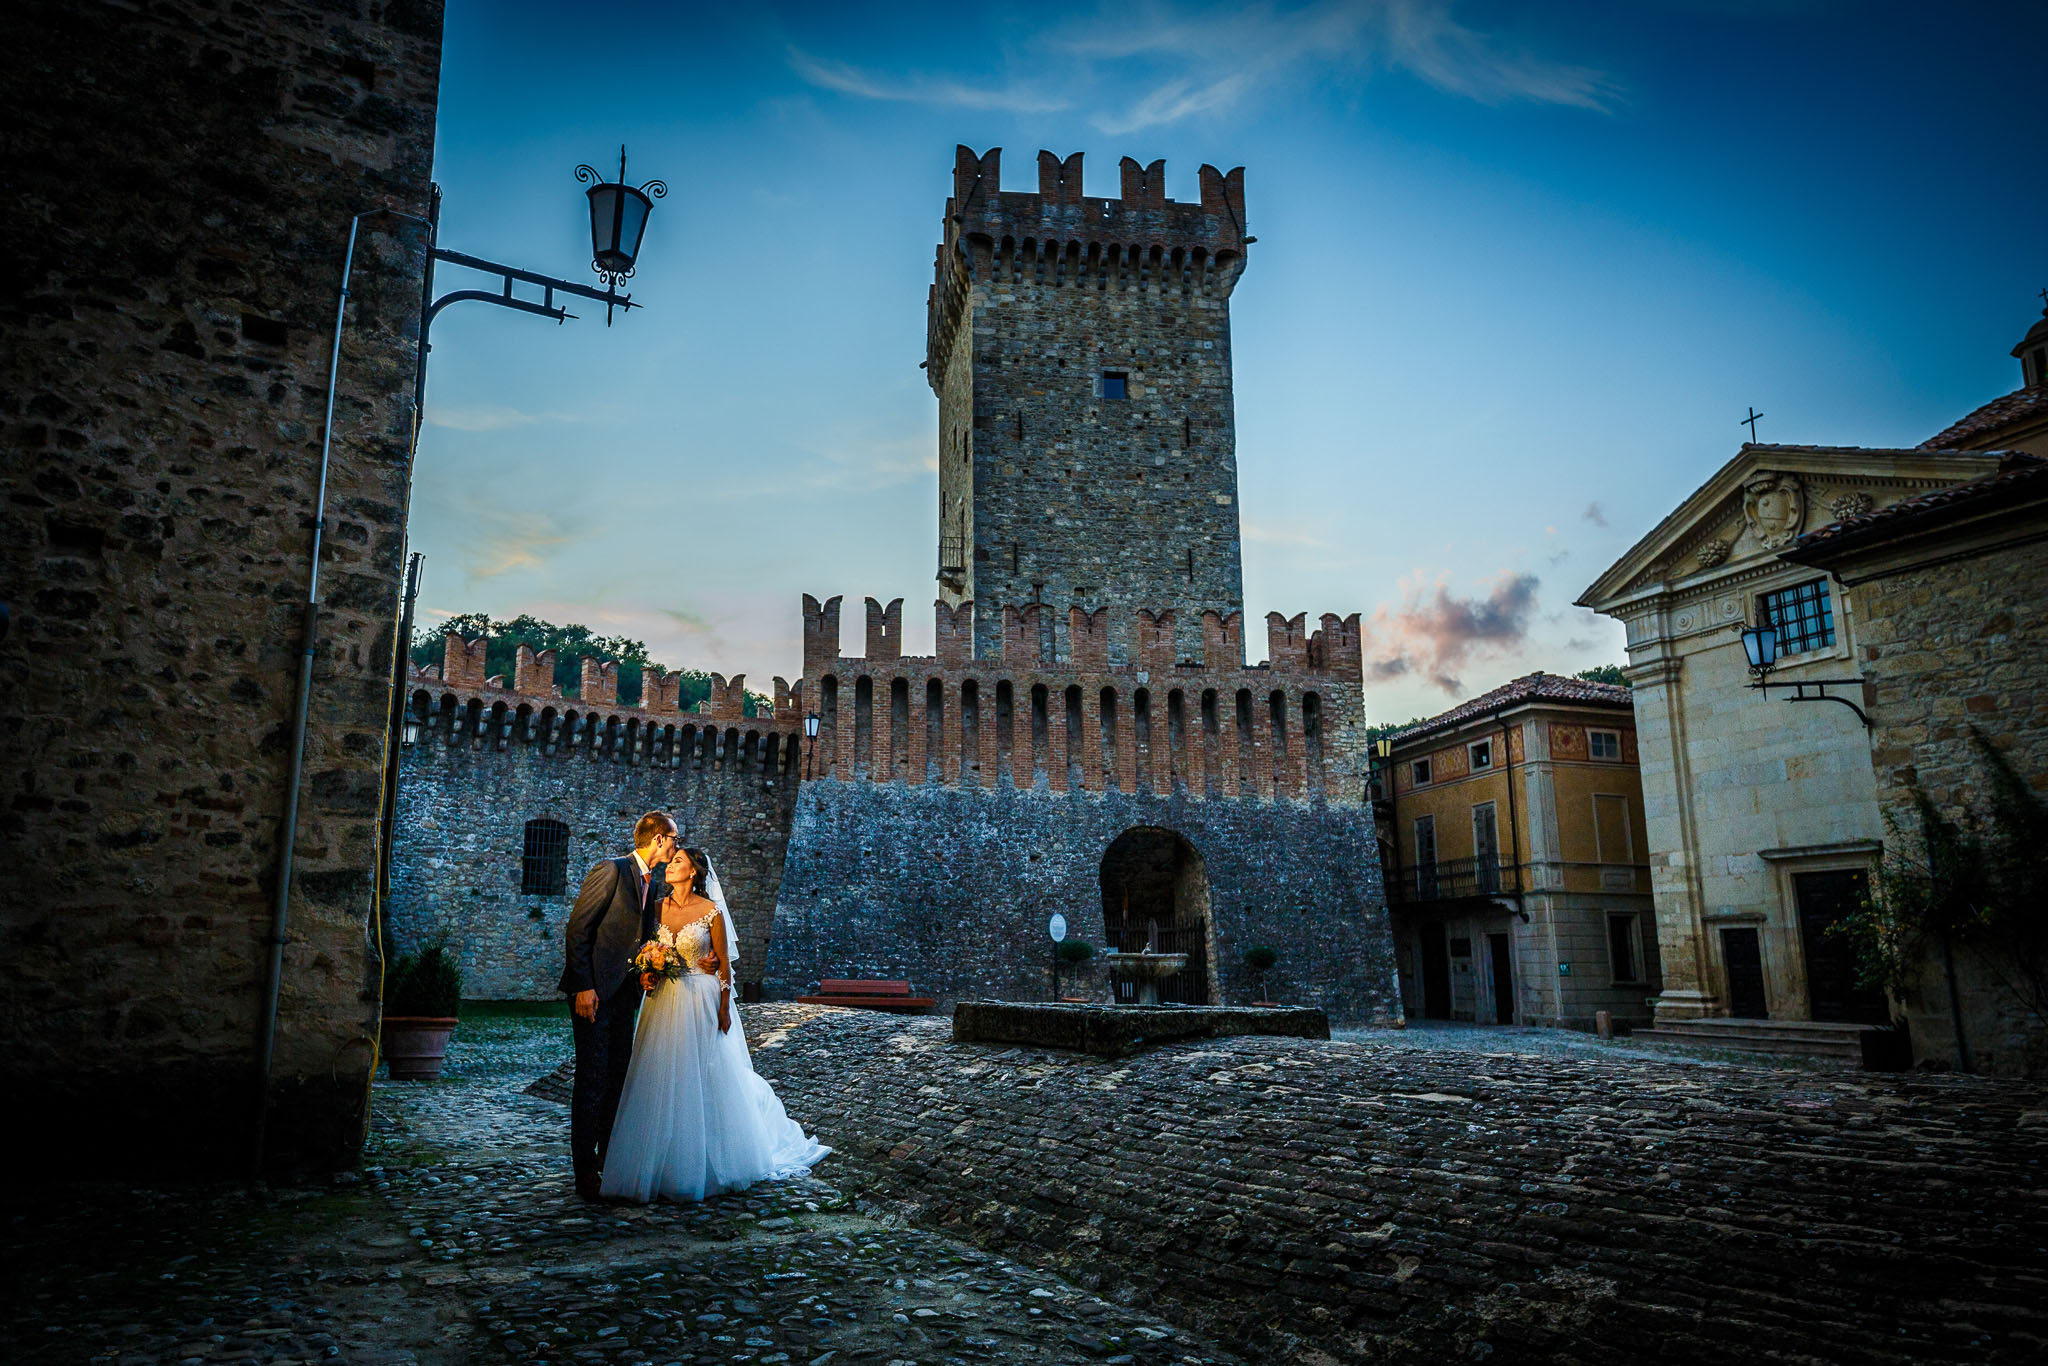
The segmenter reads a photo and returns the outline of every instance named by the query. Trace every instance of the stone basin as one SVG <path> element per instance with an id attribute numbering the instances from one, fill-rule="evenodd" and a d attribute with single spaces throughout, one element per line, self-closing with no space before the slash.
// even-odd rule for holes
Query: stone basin
<path id="1" fill-rule="evenodd" d="M 1177 953 L 1135 952 L 1111 950 L 1100 955 L 1113 977 L 1119 976 L 1137 981 L 1140 1005 L 1159 1005 L 1158 982 L 1185 968 L 1189 955 Z"/>
<path id="2" fill-rule="evenodd" d="M 1109 968 L 1112 974 L 1143 980 L 1157 980 L 1178 972 L 1187 966 L 1188 955 L 1177 953 L 1157 953 L 1114 951 L 1104 951 L 1097 955 Z"/>

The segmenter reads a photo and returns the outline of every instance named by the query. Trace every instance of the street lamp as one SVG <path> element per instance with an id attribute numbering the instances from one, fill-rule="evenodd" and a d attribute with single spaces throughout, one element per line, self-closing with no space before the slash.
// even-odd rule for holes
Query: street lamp
<path id="1" fill-rule="evenodd" d="M 1751 673 L 1757 679 L 1762 680 L 1776 664 L 1778 655 L 1777 631 L 1773 625 L 1744 626 L 1741 631 L 1741 639 Z"/>
<path id="2" fill-rule="evenodd" d="M 586 164 L 577 166 L 576 179 L 592 186 L 587 192 L 590 208 L 594 271 L 610 287 L 632 276 L 653 198 L 666 197 L 667 187 L 664 181 L 652 180 L 637 189 L 626 184 L 626 152 L 622 144 L 618 182 L 605 182 L 594 168 Z"/>
<path id="3" fill-rule="evenodd" d="M 820 716 L 815 712 L 808 712 L 804 719 L 804 730 L 807 742 L 805 764 L 805 776 L 807 780 L 811 775 L 815 743 L 820 727 Z"/>
<path id="4" fill-rule="evenodd" d="M 1875 725 L 1863 708 L 1848 698 L 1828 693 L 1828 687 L 1863 687 L 1868 701 L 1868 686 L 1865 679 L 1814 679 L 1774 682 L 1768 677 L 1779 661 L 1779 634 L 1772 623 L 1754 626 L 1743 624 L 1737 626 L 1753 681 L 1747 686 L 1768 696 L 1772 688 L 1791 689 L 1787 702 L 1826 700 L 1838 702 L 1853 711 L 1868 731 Z"/>

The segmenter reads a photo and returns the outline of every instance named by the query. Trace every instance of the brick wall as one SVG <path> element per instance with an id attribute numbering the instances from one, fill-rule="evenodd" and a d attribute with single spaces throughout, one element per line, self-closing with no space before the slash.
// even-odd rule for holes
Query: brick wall
<path id="1" fill-rule="evenodd" d="M 13 1100 L 35 1116 L 40 1161 L 88 1160 L 114 1140 L 127 1160 L 228 1166 L 248 1159 L 268 915 L 278 856 L 332 334 L 351 216 L 377 207 L 426 211 L 439 72 L 441 4 L 279 3 L 235 10 L 191 0 L 124 8 L 18 0 L 0 19 L 0 101 L 9 135 L 8 211 L 0 220 L 0 486 L 0 587 L 13 616 L 0 656 L 0 738 L 6 787 L 0 861 L 9 871 L 0 936 L 9 982 L 0 1040 Z M 319 639 L 280 1014 L 272 1145 L 280 1159 L 322 1166 L 352 1163 L 361 1141 L 377 1003 L 367 927 L 405 510 L 422 253 L 418 229 L 368 223 L 357 247 L 328 495 Z"/>
<path id="2" fill-rule="evenodd" d="M 940 400 L 941 535 L 964 537 L 964 573 L 942 581 L 950 601 L 972 598 L 988 604 L 1050 602 L 1063 611 L 1050 625 L 1065 650 L 1066 607 L 1179 608 L 1178 629 L 1191 652 L 1202 610 L 1233 613 L 1242 609 L 1228 301 L 1245 262 L 1243 171 L 1200 170 L 1201 201 L 1177 204 L 1164 196 L 1164 164 L 1123 160 L 1119 198 L 1083 197 L 1080 153 L 1063 161 L 1041 151 L 1037 193 L 1002 193 L 999 148 L 979 156 L 961 147 L 930 299 L 927 375 Z M 977 623 L 976 654 L 996 649 L 1001 621 L 992 615 Z M 1103 376 L 1122 376 L 1126 397 L 1105 396 Z M 1110 656 L 1124 662 L 1121 638 Z"/>

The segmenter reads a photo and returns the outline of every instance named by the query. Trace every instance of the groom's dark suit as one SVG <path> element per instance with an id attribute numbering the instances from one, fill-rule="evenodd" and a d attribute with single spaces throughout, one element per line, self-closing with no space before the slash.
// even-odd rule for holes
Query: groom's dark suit
<path id="1" fill-rule="evenodd" d="M 641 944 L 653 935 L 657 901 L 663 889 L 662 866 L 655 867 L 643 884 L 636 859 L 631 855 L 599 863 L 588 872 L 567 922 L 565 967 L 558 987 L 572 998 L 584 989 L 597 992 L 598 1004 L 595 1021 L 572 1015 L 575 1069 L 571 1116 L 572 1158 L 579 1188 L 594 1185 L 603 1164 L 627 1071 L 642 991 L 630 965 Z"/>

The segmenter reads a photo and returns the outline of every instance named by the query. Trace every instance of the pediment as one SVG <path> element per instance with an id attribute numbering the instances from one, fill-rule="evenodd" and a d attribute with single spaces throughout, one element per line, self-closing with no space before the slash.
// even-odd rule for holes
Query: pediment
<path id="1" fill-rule="evenodd" d="M 1647 594 L 1701 588 L 1767 568 L 1801 535 L 1841 519 L 1978 476 L 1996 467 L 1996 459 L 1974 454 L 1885 449 L 1747 445 L 1603 574 L 1579 598 L 1579 604 L 1601 611 Z"/>

